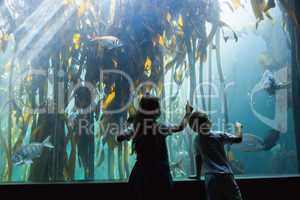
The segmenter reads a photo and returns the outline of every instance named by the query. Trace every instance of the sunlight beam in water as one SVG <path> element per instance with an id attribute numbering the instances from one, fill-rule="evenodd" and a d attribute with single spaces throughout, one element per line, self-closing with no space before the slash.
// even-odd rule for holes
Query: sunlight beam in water
<path id="1" fill-rule="evenodd" d="M 41 4 L 35 11 L 32 15 L 27 18 L 22 25 L 21 24 L 14 34 L 16 38 L 17 48 L 16 58 L 20 60 L 18 61 L 23 64 L 27 64 L 32 61 L 45 46 L 50 42 L 53 37 L 57 32 L 69 18 L 73 15 L 75 11 L 75 7 L 72 5 L 65 5 L 64 1 L 58 0 L 44 0 Z M 53 24 L 48 24 L 55 17 L 56 19 Z M 56 15 L 61 11 L 61 17 L 56 17 Z M 64 10 L 62 10 L 66 6 L 68 7 Z"/>
<path id="2" fill-rule="evenodd" d="M 245 1 L 241 0 L 241 4 L 239 5 L 234 5 L 232 2 L 234 1 L 226 0 L 219 0 L 220 4 L 221 14 L 221 19 L 225 22 L 227 23 L 235 29 L 241 29 L 241 27 L 246 27 L 251 25 L 254 26 L 255 22 L 255 18 L 253 14 L 252 15 L 252 10 L 251 6 L 250 1 Z"/>

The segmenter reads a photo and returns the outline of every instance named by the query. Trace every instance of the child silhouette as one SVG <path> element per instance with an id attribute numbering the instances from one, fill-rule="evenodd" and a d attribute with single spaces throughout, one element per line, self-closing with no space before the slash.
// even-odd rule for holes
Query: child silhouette
<path id="1" fill-rule="evenodd" d="M 157 119 L 160 115 L 160 103 L 158 98 L 147 95 L 141 98 L 137 113 L 133 119 L 132 117 L 133 126 L 133 130 L 121 134 L 116 138 L 118 142 L 129 140 L 133 140 L 133 147 L 137 157 L 136 162 L 129 178 L 129 188 L 132 199 L 139 200 L 149 200 L 166 198 L 170 198 L 172 186 L 172 179 L 169 166 L 168 152 L 166 142 L 166 137 L 171 134 L 182 131 L 186 127 L 190 115 L 192 111 L 192 107 L 188 104 L 186 106 L 186 113 L 181 123 L 177 126 L 166 126 L 158 123 Z"/>
<path id="2" fill-rule="evenodd" d="M 200 178 L 201 172 L 201 165 L 203 164 L 205 175 L 205 181 L 206 193 L 209 200 L 242 200 L 241 192 L 234 178 L 232 169 L 226 155 L 224 147 L 225 144 L 239 143 L 242 142 L 242 126 L 240 123 L 236 123 L 235 128 L 235 135 L 219 132 L 211 131 L 212 124 L 208 118 L 207 114 L 200 112 L 194 112 L 190 117 L 189 121 L 189 125 L 193 131 L 194 131 L 198 134 L 195 139 L 196 153 L 196 171 L 197 169 L 196 177 L 192 178 Z"/>

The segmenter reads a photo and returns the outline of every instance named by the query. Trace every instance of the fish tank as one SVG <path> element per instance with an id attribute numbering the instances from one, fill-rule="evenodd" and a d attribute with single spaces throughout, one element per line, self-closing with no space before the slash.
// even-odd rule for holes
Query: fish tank
<path id="1" fill-rule="evenodd" d="M 161 114 L 159 122 L 163 124 L 178 124 L 182 119 L 187 100 L 197 110 L 206 112 L 213 124 L 213 130 L 234 133 L 234 122 L 242 122 L 244 129 L 244 137 L 242 143 L 224 147 L 236 177 L 283 176 L 298 174 L 297 140 L 294 119 L 295 107 L 292 86 L 292 54 L 295 41 L 291 35 L 295 14 L 286 1 L 226 0 L 9 0 L 2 0 L 0 4 L 0 104 L 1 113 L 0 124 L 0 184 L 15 183 L 45 183 L 87 181 L 126 181 L 136 160 L 131 141 L 120 143 L 116 142 L 115 137 L 130 126 L 127 119 L 136 111 L 139 100 L 143 94 L 147 93 L 160 98 Z M 194 148 L 195 133 L 188 127 L 184 131 L 167 137 L 167 142 L 171 174 L 175 180 L 186 179 L 195 173 Z"/>

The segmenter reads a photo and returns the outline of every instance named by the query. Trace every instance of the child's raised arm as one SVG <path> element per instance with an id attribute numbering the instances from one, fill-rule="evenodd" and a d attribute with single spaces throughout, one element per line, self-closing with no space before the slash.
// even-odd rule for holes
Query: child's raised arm
<path id="1" fill-rule="evenodd" d="M 241 140 L 237 143 L 243 142 L 242 141 L 243 137 L 243 130 L 242 132 L 243 125 L 241 123 L 237 122 L 236 121 L 235 128 L 235 136 Z"/>
<path id="2" fill-rule="evenodd" d="M 220 133 L 221 139 L 224 143 L 229 144 L 241 143 L 243 138 L 242 125 L 241 123 L 237 122 L 236 121 L 235 128 L 235 135 L 230 134 L 226 133 L 225 134 L 221 134 Z"/>
<path id="3" fill-rule="evenodd" d="M 186 112 L 180 124 L 179 125 L 171 126 L 161 127 L 160 130 L 162 133 L 169 133 L 167 134 L 175 133 L 183 131 L 186 127 L 188 123 L 191 113 L 192 115 L 193 107 L 188 103 L 190 102 L 187 102 L 185 110 L 186 110 Z"/>

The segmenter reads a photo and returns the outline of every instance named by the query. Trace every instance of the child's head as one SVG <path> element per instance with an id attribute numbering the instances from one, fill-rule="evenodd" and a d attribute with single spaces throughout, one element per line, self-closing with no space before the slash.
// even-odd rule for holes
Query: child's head
<path id="1" fill-rule="evenodd" d="M 211 126 L 211 123 L 209 119 L 207 114 L 202 112 L 194 112 L 190 117 L 189 121 L 189 125 L 192 130 L 198 133 L 205 135 L 209 134 Z"/>
<path id="2" fill-rule="evenodd" d="M 151 96 L 148 94 L 146 94 L 146 95 L 142 97 L 139 104 L 139 108 L 138 112 L 143 118 L 150 119 L 155 119 L 159 117 L 161 113 L 160 106 L 159 98 L 152 96 Z"/>

